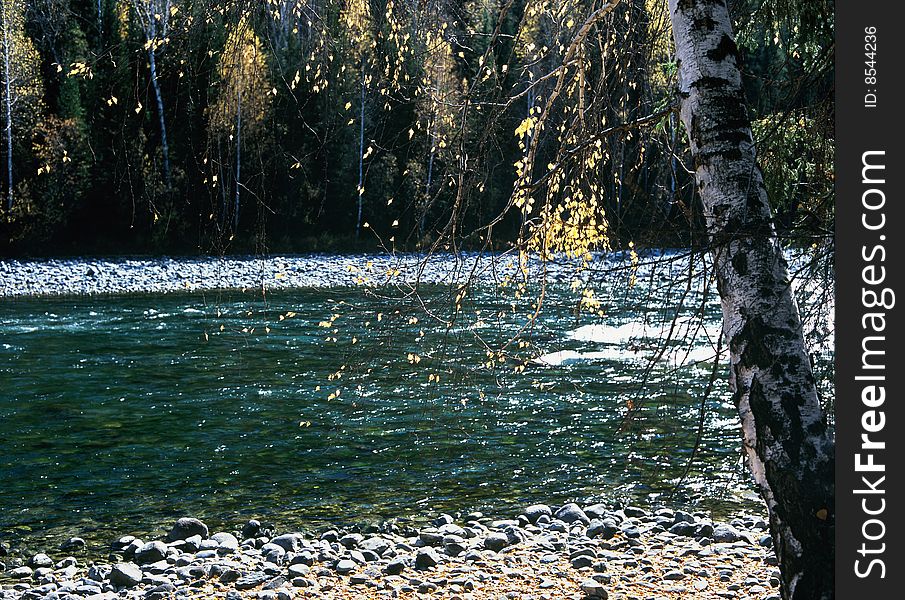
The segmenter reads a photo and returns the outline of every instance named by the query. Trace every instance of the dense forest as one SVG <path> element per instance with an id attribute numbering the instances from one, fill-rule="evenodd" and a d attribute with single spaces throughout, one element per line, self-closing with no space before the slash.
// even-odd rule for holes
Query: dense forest
<path id="1" fill-rule="evenodd" d="M 665 1 L 633 0 L 609 4 L 584 0 L 50 0 L 3 0 L 0 81 L 2 108 L 0 250 L 2 254 L 285 252 L 390 248 L 495 247 L 517 240 L 547 252 L 581 253 L 590 246 L 689 245 L 701 238 L 701 216 L 685 134 L 676 111 L 674 51 Z M 831 3 L 794 0 L 739 0 L 730 6 L 739 40 L 750 114 L 781 234 L 825 237 L 832 228 L 833 28 Z"/>

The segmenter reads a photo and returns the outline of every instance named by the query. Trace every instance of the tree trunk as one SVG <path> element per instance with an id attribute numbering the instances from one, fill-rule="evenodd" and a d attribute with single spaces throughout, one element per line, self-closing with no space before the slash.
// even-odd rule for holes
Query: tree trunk
<path id="1" fill-rule="evenodd" d="M 9 23 L 9 10 L 5 1 L 2 6 L 3 32 L 4 83 L 5 91 L 4 96 L 5 114 L 6 118 L 5 131 L 7 150 L 7 170 L 8 182 L 7 208 L 10 212 L 13 206 L 14 198 L 12 143 L 13 136 L 12 119 L 12 95 L 11 84 L 12 76 L 10 70 L 11 39 Z"/>
<path id="2" fill-rule="evenodd" d="M 742 423 L 744 447 L 752 473 L 768 508 L 775 549 L 780 562 L 782 596 L 789 600 L 834 598 L 834 440 L 820 406 L 782 248 L 776 236 L 769 201 L 755 153 L 729 14 L 724 0 L 668 0 L 677 54 L 681 116 L 689 137 L 698 190 L 704 209 L 723 310 L 723 332 L 730 348 L 730 384 Z"/>
<path id="3" fill-rule="evenodd" d="M 97 0 L 96 5 L 96 18 L 97 22 L 96 24 L 99 42 L 98 45 L 99 48 L 103 49 L 103 0 Z"/>
<path id="4" fill-rule="evenodd" d="M 364 69 L 364 60 L 362 57 L 361 66 L 360 101 L 359 161 L 358 167 L 357 212 L 355 232 L 355 239 L 359 239 L 361 226 L 363 202 L 364 174 L 363 166 L 365 150 L 364 146 L 365 138 L 365 111 L 366 89 L 366 81 Z"/>
<path id="5" fill-rule="evenodd" d="M 163 96 L 160 87 L 157 75 L 156 62 L 156 52 L 152 45 L 148 52 L 151 81 L 155 96 L 157 106 L 161 136 L 161 146 L 165 184 L 168 190 L 171 188 L 171 176 L 169 154 L 169 149 L 165 119 Z M 157 38 L 150 38 L 153 40 Z"/>
<path id="6" fill-rule="evenodd" d="M 234 211 L 233 218 L 233 232 L 237 231 L 238 225 L 240 206 L 240 191 L 241 147 L 242 107 L 242 89 L 240 84 L 237 99 L 236 143 L 235 181 Z"/>

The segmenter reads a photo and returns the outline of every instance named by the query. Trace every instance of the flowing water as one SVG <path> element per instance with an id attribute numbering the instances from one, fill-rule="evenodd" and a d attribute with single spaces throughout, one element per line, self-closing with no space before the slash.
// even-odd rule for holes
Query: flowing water
<path id="1" fill-rule="evenodd" d="M 226 527 L 255 516 L 288 528 L 364 522 L 443 511 L 481 510 L 503 516 L 530 502 L 617 501 L 702 508 L 722 515 L 759 508 L 740 460 L 738 424 L 729 400 L 724 368 L 718 369 L 708 396 L 719 317 L 718 303 L 697 284 L 686 294 L 674 268 L 629 283 L 625 271 L 596 282 L 595 314 L 577 310 L 580 294 L 565 283 L 547 285 L 537 320 L 527 318 L 540 288 L 484 284 L 469 288 L 455 321 L 449 287 L 422 286 L 417 297 L 393 290 L 352 287 L 287 291 L 267 295 L 234 293 L 4 300 L 0 312 L 0 538 L 51 544 L 71 534 L 108 542 L 117 533 L 151 533 L 186 513 Z M 697 455 L 683 484 L 672 493 L 695 448 L 702 407 L 704 423 Z"/>

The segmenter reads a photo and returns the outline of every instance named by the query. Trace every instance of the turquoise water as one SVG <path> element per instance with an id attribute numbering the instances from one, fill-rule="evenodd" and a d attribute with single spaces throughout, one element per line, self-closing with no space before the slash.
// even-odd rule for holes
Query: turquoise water
<path id="1" fill-rule="evenodd" d="M 739 465 L 739 435 L 722 368 L 707 402 L 700 451 L 688 477 L 675 495 L 670 495 L 695 446 L 701 400 L 710 378 L 713 335 L 718 329 L 718 305 L 694 290 L 680 312 L 685 316 L 658 362 L 649 364 L 668 331 L 660 325 L 675 313 L 679 295 L 667 276 L 642 280 L 630 288 L 622 276 L 597 285 L 603 316 L 577 312 L 579 293 L 557 283 L 545 289 L 542 315 L 533 323 L 526 317 L 539 290 L 485 286 L 470 290 L 454 323 L 435 322 L 429 315 L 452 316 L 450 289 L 423 286 L 417 298 L 392 289 L 338 288 L 278 293 L 5 300 L 0 311 L 0 538 L 49 544 L 71 534 L 108 542 L 115 534 L 152 532 L 187 513 L 224 526 L 255 516 L 285 527 L 307 528 L 445 511 L 478 510 L 506 516 L 525 503 L 575 500 L 680 505 L 728 514 L 757 506 L 744 470 Z M 488 369 L 486 348 L 498 348 L 522 328 L 523 348 L 515 341 Z M 700 309 L 704 326 L 691 317 Z"/>

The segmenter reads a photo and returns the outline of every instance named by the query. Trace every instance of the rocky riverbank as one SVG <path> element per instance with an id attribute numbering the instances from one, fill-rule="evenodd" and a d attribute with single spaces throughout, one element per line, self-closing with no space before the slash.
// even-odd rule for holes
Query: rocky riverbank
<path id="1" fill-rule="evenodd" d="M 476 280 L 494 281 L 517 272 L 515 261 L 511 256 L 491 256 L 438 254 L 429 258 L 413 254 L 321 255 L 258 257 L 68 259 L 25 261 L 0 261 L 0 297 L 118 294 L 139 293 L 168 293 L 192 291 L 241 290 L 251 291 L 383 284 L 400 282 L 433 284 L 463 282 L 472 277 Z M 570 281 L 575 274 L 575 263 L 567 261 L 542 265 L 548 281 Z M 611 268 L 624 262 L 626 257 L 619 252 L 601 256 L 594 269 Z M 675 265 L 660 266 L 661 270 L 682 269 L 680 262 Z M 530 267 L 538 275 L 541 264 L 532 260 Z"/>
<path id="2" fill-rule="evenodd" d="M 707 516 L 664 508 L 650 511 L 633 506 L 615 510 L 603 505 L 584 506 L 569 504 L 556 508 L 534 504 L 512 519 L 494 520 L 476 512 L 457 519 L 444 513 L 418 531 L 389 522 L 367 529 L 331 530 L 315 535 L 277 532 L 253 519 L 234 532 L 211 532 L 200 519 L 181 518 L 162 540 L 146 541 L 128 535 L 113 542 L 108 560 L 86 561 L 84 542 L 74 537 L 53 555 L 1 556 L 0 597 L 5 600 L 38 598 L 80 600 L 199 598 L 286 600 L 297 598 L 441 598 L 462 600 L 691 598 L 700 599 L 735 598 L 778 600 L 778 571 L 765 521 L 757 516 L 740 517 L 729 523 L 712 522 Z"/>

